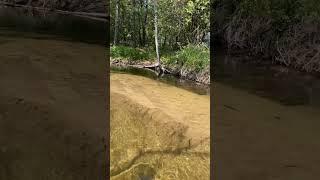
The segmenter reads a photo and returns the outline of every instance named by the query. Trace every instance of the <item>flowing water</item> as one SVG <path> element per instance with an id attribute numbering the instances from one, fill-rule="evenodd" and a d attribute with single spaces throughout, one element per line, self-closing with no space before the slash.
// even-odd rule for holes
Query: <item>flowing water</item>
<path id="1" fill-rule="evenodd" d="M 212 131 L 212 135 L 214 139 L 214 144 L 215 170 L 214 175 L 216 179 L 233 179 L 238 180 L 245 179 L 276 180 L 317 179 L 320 175 L 319 171 L 320 167 L 320 159 L 318 153 L 320 149 L 320 121 L 319 100 L 320 94 L 319 87 L 319 80 L 317 77 L 293 71 L 282 67 L 266 65 L 255 65 L 242 62 L 244 58 L 232 56 L 223 53 L 216 56 L 215 64 L 213 90 L 214 103 L 213 122 L 215 127 Z"/>
<path id="2" fill-rule="evenodd" d="M 105 91 L 106 81 L 106 48 L 100 45 L 103 38 L 98 41 L 96 35 L 78 39 L 68 36 L 69 32 L 63 35 L 66 29 L 56 33 L 48 31 L 37 32 L 38 28 L 23 20 L 28 19 L 33 22 L 47 22 L 46 18 L 31 17 L 11 11 L 14 15 L 1 16 L 0 43 L 0 148 L 0 180 L 74 180 L 105 179 L 107 170 L 106 143 L 106 130 L 107 126 L 106 117 Z M 79 28 L 89 22 L 80 20 L 74 21 L 70 17 L 75 27 Z M 29 31 L 24 31 L 21 24 L 32 27 Z M 55 24 L 53 20 L 50 26 L 41 26 L 50 29 Z M 55 27 L 71 27 L 63 23 Z M 20 22 L 20 25 L 12 26 L 11 22 Z"/>
<path id="3" fill-rule="evenodd" d="M 210 95 L 195 93 L 200 91 L 191 90 L 189 85 L 183 87 L 173 85 L 169 83 L 164 83 L 168 80 L 155 80 L 149 77 L 135 75 L 137 71 L 133 74 L 121 73 L 117 71 L 111 73 L 110 79 L 111 97 L 111 143 L 110 150 L 111 166 L 110 168 L 112 179 L 140 179 L 144 176 L 150 179 L 191 179 L 209 179 L 210 171 Z"/>
<path id="4" fill-rule="evenodd" d="M 105 148 L 107 128 L 105 105 L 106 62 L 104 43 L 103 34 L 107 34 L 105 27 L 98 23 L 71 17 L 51 14 L 28 16 L 24 11 L 2 10 L 0 36 L 0 81 L 0 179 L 31 179 L 53 179 L 76 180 L 98 179 L 105 177 L 107 160 Z M 158 80 L 139 76 L 112 72 L 111 77 L 111 158 L 111 174 L 113 179 L 209 179 L 209 139 L 210 135 L 209 104 L 208 88 L 199 87 L 187 82 L 173 81 L 174 78 L 167 76 Z"/>
<path id="5" fill-rule="evenodd" d="M 223 56 L 216 56 L 212 89 L 214 102 L 213 122 L 215 127 L 210 134 L 210 106 L 209 89 L 168 77 L 158 79 L 145 73 L 139 74 L 147 77 L 137 76 L 137 71 L 130 69 L 130 73 L 111 72 L 111 123 L 111 163 L 110 172 L 113 179 L 209 179 L 210 148 L 208 139 L 211 135 L 214 139 L 215 179 L 221 179 L 298 180 L 319 178 L 320 124 L 320 79 L 303 73 L 296 73 L 281 67 L 263 65 L 259 66 L 240 63 L 241 57 Z M 22 12 L 10 14 L 6 9 L 1 17 L 0 48 L 0 179 L 80 179 L 98 179 L 105 176 L 105 116 L 105 82 L 106 74 L 105 48 L 95 44 L 104 44 L 103 34 L 107 35 L 107 27 L 99 23 L 54 15 L 38 18 L 24 16 Z M 82 28 L 93 27 L 86 31 Z"/>
<path id="6" fill-rule="evenodd" d="M 9 37 L 21 37 L 37 39 L 54 39 L 52 38 L 66 40 L 76 42 L 82 42 L 94 44 L 106 45 L 107 40 L 109 36 L 107 23 L 102 21 L 95 21 L 90 19 L 75 17 L 68 15 L 54 14 L 56 13 L 48 12 L 45 14 L 35 11 L 30 14 L 27 10 L 21 9 L 17 9 L 6 7 L 0 6 L 0 35 Z"/>

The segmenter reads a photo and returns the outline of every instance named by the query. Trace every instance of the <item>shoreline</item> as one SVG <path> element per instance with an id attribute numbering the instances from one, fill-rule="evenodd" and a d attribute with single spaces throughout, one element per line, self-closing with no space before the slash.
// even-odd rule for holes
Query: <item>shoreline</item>
<path id="1" fill-rule="evenodd" d="M 197 73 L 198 72 L 191 71 L 187 69 L 179 68 L 163 64 L 162 66 L 167 70 L 165 74 L 168 74 L 173 76 L 180 80 L 185 80 L 190 81 L 197 85 L 199 85 L 199 84 L 203 86 L 210 87 L 210 67 Z M 115 58 L 117 59 L 113 59 L 114 58 L 110 57 L 110 68 L 127 68 L 131 67 L 141 69 L 153 71 L 157 76 L 156 71 L 146 67 L 144 66 L 149 66 L 154 64 L 153 62 L 149 61 L 140 61 L 134 62 L 136 61 L 131 61 Z"/>

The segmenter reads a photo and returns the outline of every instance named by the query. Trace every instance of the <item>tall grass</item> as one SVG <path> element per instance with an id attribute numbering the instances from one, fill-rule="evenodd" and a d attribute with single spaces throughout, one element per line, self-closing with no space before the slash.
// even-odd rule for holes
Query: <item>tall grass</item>
<path id="1" fill-rule="evenodd" d="M 121 45 L 119 46 L 112 46 L 111 49 L 111 57 L 114 58 L 118 58 L 123 60 L 134 61 L 140 61 L 147 60 L 151 59 L 155 57 L 154 52 L 147 49 L 136 48 L 125 46 L 121 46 Z"/>
<path id="2" fill-rule="evenodd" d="M 161 60 L 164 65 L 169 67 L 180 68 L 184 67 L 185 68 L 191 69 L 198 72 L 208 67 L 210 63 L 210 57 L 209 48 L 203 45 L 188 45 L 179 50 L 175 52 L 166 50 L 161 51 Z M 149 48 L 142 49 L 125 46 L 111 46 L 111 58 L 117 58 L 122 60 L 135 61 L 144 61 L 146 60 L 155 61 L 156 56 L 154 50 Z"/>
<path id="3" fill-rule="evenodd" d="M 163 60 L 165 64 L 169 65 L 170 66 L 177 66 L 186 68 L 194 70 L 198 72 L 208 67 L 210 63 L 210 57 L 209 48 L 203 45 L 186 45 L 188 46 L 182 48 L 181 50 L 176 52 L 174 55 L 164 56 Z"/>

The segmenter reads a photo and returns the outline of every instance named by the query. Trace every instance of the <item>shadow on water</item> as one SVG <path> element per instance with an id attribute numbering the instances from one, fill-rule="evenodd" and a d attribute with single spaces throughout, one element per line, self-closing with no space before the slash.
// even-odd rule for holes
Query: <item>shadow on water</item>
<path id="1" fill-rule="evenodd" d="M 108 34 L 108 30 L 107 23 L 102 21 L 98 21 L 90 19 L 71 16 L 72 15 L 63 15 L 47 12 L 46 14 L 33 12 L 32 15 L 24 9 L 6 8 L 0 6 L 0 36 L 15 36 L 31 38 L 48 38 L 44 36 L 43 37 L 39 37 L 39 34 L 56 36 L 57 39 L 61 39 L 73 41 L 78 41 L 88 43 L 92 43 L 97 44 L 106 45 L 107 38 Z M 48 37 L 52 40 L 52 36 Z"/>
<path id="2" fill-rule="evenodd" d="M 214 62 L 214 81 L 218 82 L 237 88 L 243 89 L 251 93 L 277 101 L 284 105 L 292 106 L 299 105 L 305 105 L 320 106 L 320 79 L 307 73 L 300 72 L 281 66 L 261 61 L 258 63 L 251 63 L 247 62 L 245 57 L 241 56 L 230 55 L 223 51 L 218 50 L 216 54 L 216 58 Z"/>
<path id="3" fill-rule="evenodd" d="M 106 119 L 104 104 L 104 68 L 106 64 L 104 53 L 106 48 L 96 45 L 105 45 L 108 27 L 105 22 L 101 22 L 68 16 L 52 14 L 50 13 L 45 16 L 38 14 L 29 15 L 24 11 L 11 8 L 4 8 L 0 6 L 0 48 L 1 52 L 0 65 L 1 82 L 0 93 L 0 180 L 36 180 L 40 179 L 53 180 L 71 180 L 104 179 L 106 175 L 106 149 L 105 140 L 106 130 L 104 126 Z M 46 39 L 44 42 L 33 39 Z M 64 40 L 56 43 L 55 39 Z M 91 101 L 92 105 L 87 106 Z"/>
<path id="4" fill-rule="evenodd" d="M 132 67 L 112 67 L 110 72 L 125 73 L 142 76 L 150 78 L 154 80 L 159 80 L 157 81 L 163 82 L 170 85 L 185 89 L 186 90 L 196 93 L 200 95 L 209 95 L 210 93 L 210 87 L 207 85 L 199 84 L 192 81 L 181 79 L 176 77 L 172 75 L 167 75 L 167 74 L 160 77 L 158 76 L 153 72 L 149 70 L 145 69 L 138 68 Z"/>

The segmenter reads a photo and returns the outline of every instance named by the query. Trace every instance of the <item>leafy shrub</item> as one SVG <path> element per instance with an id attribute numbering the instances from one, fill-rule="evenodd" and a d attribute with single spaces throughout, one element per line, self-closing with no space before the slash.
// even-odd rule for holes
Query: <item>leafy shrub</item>
<path id="1" fill-rule="evenodd" d="M 168 56 L 163 58 L 164 62 L 171 65 L 175 64 L 189 69 L 193 69 L 198 72 L 204 69 L 209 66 L 210 62 L 210 57 L 209 48 L 203 45 L 187 45 L 179 51 L 176 54 L 172 56 Z"/>
<path id="2" fill-rule="evenodd" d="M 143 49 L 135 48 L 124 46 L 112 46 L 111 49 L 111 57 L 115 58 L 119 58 L 131 61 L 131 60 L 136 61 L 147 60 L 151 58 L 152 56 L 152 54 L 147 51 Z"/>

